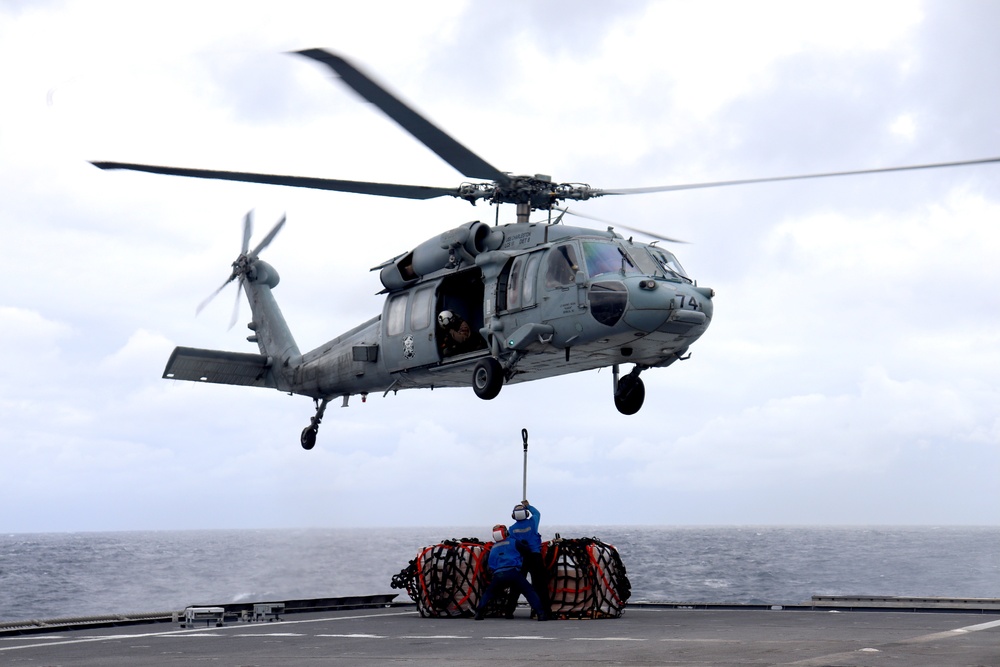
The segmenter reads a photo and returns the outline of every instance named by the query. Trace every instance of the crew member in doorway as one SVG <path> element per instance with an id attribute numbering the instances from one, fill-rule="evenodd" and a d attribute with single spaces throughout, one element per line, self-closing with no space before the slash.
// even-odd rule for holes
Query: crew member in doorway
<path id="1" fill-rule="evenodd" d="M 439 327 L 439 343 L 442 356 L 451 356 L 474 350 L 472 332 L 468 322 L 452 311 L 443 309 L 438 315 L 437 319 Z"/>
<path id="2" fill-rule="evenodd" d="M 544 608 L 548 610 L 550 606 L 548 591 L 548 573 L 543 561 L 541 553 L 541 537 L 538 531 L 540 519 L 540 512 L 525 499 L 514 507 L 512 513 L 515 523 L 510 526 L 509 533 L 512 538 L 525 543 L 526 547 L 524 558 L 524 571 L 530 573 L 532 585 Z"/>
<path id="3" fill-rule="evenodd" d="M 547 608 L 542 606 L 541 601 L 533 588 L 522 573 L 523 558 L 516 542 L 508 533 L 506 526 L 499 524 L 493 527 L 493 535 L 494 543 L 489 553 L 487 565 L 492 574 L 490 583 L 479 602 L 475 615 L 475 620 L 483 620 L 483 614 L 489 603 L 498 593 L 512 587 L 526 598 L 540 621 L 547 621 Z"/>

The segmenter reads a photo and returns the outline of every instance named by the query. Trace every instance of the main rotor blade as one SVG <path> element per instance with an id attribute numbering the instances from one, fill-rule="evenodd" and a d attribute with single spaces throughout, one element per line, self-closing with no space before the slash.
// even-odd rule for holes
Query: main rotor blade
<path id="1" fill-rule="evenodd" d="M 286 221 L 286 217 L 284 214 L 275 226 L 274 226 L 256 247 L 249 256 L 251 258 L 256 258 L 262 250 L 268 246 L 284 225 Z"/>
<path id="2" fill-rule="evenodd" d="M 605 219 L 587 214 L 583 214 L 566 208 L 562 208 L 553 206 L 552 208 L 573 216 L 579 217 L 607 224 L 615 227 L 619 227 L 633 232 L 637 232 L 652 238 L 667 242 L 685 244 L 689 243 L 683 240 L 664 236 L 661 234 L 652 232 L 620 223 L 615 221 Z"/>
<path id="3" fill-rule="evenodd" d="M 300 55 L 313 59 L 326 65 L 363 98 L 377 107 L 408 132 L 453 167 L 468 178 L 488 179 L 506 186 L 510 181 L 509 176 L 488 163 L 407 105 L 341 57 L 320 49 L 309 49 L 295 52 Z"/>
<path id="4" fill-rule="evenodd" d="M 1000 156 L 982 159 L 882 168 L 834 172 L 737 180 L 634 188 L 600 189 L 594 189 L 592 196 L 638 194 L 671 191 L 773 182 L 880 173 L 940 168 L 981 164 L 994 163 L 1000 162 Z"/>
<path id="5" fill-rule="evenodd" d="M 253 183 L 298 187 L 421 200 L 445 196 L 460 197 L 458 189 L 436 187 L 329 179 L 293 176 L 183 168 L 127 163 L 101 161 L 91 163 L 102 170 L 123 169 L 158 174 Z"/>

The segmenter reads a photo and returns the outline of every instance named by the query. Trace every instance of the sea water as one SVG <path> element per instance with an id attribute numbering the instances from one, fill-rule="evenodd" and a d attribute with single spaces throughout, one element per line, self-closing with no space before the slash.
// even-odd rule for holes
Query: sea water
<path id="1" fill-rule="evenodd" d="M 0 621 L 179 610 L 191 605 L 398 593 L 401 600 L 409 600 L 405 592 L 390 588 L 391 577 L 405 568 L 420 548 L 458 537 L 488 538 L 485 531 L 472 528 L 404 528 L 400 529 L 322 529 L 177 531 L 0 535 Z M 632 586 L 632 601 L 802 604 L 815 594 L 1000 598 L 1000 527 L 679 527 L 605 526 L 543 527 L 543 538 L 596 537 L 618 548 Z"/>

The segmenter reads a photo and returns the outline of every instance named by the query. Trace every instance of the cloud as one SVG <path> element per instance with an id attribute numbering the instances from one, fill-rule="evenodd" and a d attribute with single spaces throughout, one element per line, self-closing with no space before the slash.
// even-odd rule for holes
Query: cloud
<path id="1" fill-rule="evenodd" d="M 22 308 L 6 306 L 0 306 L 0 344 L 7 349 L 15 349 L 20 346 L 31 345 L 36 346 L 36 350 L 41 350 L 41 356 L 57 351 L 56 342 L 71 333 L 71 328 L 64 323 L 45 318 L 42 314 L 35 311 Z"/>

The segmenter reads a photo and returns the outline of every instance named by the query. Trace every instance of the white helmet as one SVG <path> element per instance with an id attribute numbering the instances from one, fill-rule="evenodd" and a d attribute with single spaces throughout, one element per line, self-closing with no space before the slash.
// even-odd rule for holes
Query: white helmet
<path id="1" fill-rule="evenodd" d="M 512 512 L 512 518 L 516 521 L 521 521 L 530 518 L 531 514 L 529 510 L 522 504 L 517 504 L 514 508 Z"/>
<path id="2" fill-rule="evenodd" d="M 448 328 L 454 319 L 454 314 L 449 310 L 443 310 L 438 314 L 437 319 L 439 325 L 443 328 Z"/>

